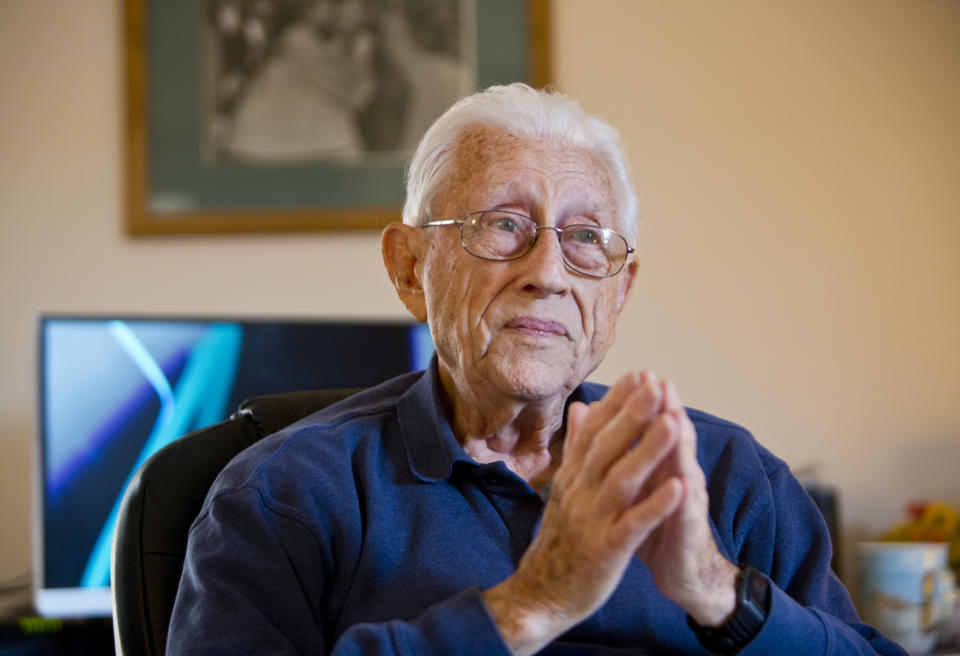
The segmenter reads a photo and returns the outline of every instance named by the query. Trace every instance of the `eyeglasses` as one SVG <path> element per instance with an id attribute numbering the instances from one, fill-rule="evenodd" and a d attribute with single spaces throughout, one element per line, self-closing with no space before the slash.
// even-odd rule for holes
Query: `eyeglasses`
<path id="1" fill-rule="evenodd" d="M 423 228 L 436 226 L 459 225 L 462 246 L 470 254 L 482 259 L 498 261 L 516 260 L 531 250 L 536 241 L 540 230 L 554 231 L 558 237 L 563 259 L 566 266 L 574 271 L 591 277 L 604 278 L 618 274 L 622 269 L 629 254 L 635 252 L 635 248 L 629 247 L 624 237 L 613 230 L 587 224 L 568 225 L 563 228 L 538 225 L 532 218 L 516 212 L 501 210 L 488 210 L 468 214 L 465 218 L 433 221 L 423 224 Z"/>

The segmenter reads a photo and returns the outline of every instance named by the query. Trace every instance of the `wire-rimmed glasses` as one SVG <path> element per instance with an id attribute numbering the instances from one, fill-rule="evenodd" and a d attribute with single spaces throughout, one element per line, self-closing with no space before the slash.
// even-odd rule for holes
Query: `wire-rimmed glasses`
<path id="1" fill-rule="evenodd" d="M 532 249 L 540 230 L 554 231 L 558 237 L 563 260 L 566 266 L 574 271 L 591 277 L 604 278 L 618 274 L 622 269 L 629 254 L 635 251 L 619 233 L 611 229 L 588 224 L 573 224 L 560 228 L 539 225 L 531 218 L 521 213 L 505 210 L 486 210 L 470 213 L 465 218 L 433 221 L 422 224 L 423 228 L 436 226 L 459 225 L 462 246 L 469 253 L 478 258 L 497 261 L 507 261 L 520 258 Z"/>

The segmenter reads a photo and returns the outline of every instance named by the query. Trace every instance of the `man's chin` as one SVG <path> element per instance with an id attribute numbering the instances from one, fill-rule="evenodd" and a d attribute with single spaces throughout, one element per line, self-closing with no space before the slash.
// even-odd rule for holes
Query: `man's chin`
<path id="1" fill-rule="evenodd" d="M 537 401 L 548 399 L 553 396 L 561 395 L 565 398 L 568 393 L 582 381 L 573 364 L 556 358 L 552 362 L 546 359 L 528 357 L 512 359 L 508 358 L 498 362 L 490 374 L 491 378 L 504 393 L 518 400 Z"/>

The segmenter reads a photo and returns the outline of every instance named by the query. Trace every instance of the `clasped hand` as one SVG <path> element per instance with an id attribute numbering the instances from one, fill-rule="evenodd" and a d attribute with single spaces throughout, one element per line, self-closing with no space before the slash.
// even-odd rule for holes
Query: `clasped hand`
<path id="1" fill-rule="evenodd" d="M 709 525 L 705 477 L 696 459 L 696 433 L 672 384 L 645 372 L 622 375 L 602 399 L 588 405 L 573 403 L 569 405 L 562 463 L 556 473 L 540 530 L 512 576 L 483 595 L 508 645 L 517 653 L 532 653 L 595 612 L 614 592 L 634 554 L 646 564 L 658 589 L 703 625 L 719 625 L 735 607 L 734 583 L 739 570 L 719 553 Z"/>

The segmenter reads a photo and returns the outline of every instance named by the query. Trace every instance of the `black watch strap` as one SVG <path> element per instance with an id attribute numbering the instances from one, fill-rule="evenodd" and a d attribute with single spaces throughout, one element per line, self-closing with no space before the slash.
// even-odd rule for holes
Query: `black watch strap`
<path id="1" fill-rule="evenodd" d="M 712 653 L 724 656 L 735 654 L 757 635 L 766 619 L 769 609 L 769 580 L 753 567 L 747 566 L 742 569 L 736 584 L 736 608 L 726 623 L 719 627 L 705 627 L 698 625 L 688 614 L 687 621 L 703 646 Z"/>

